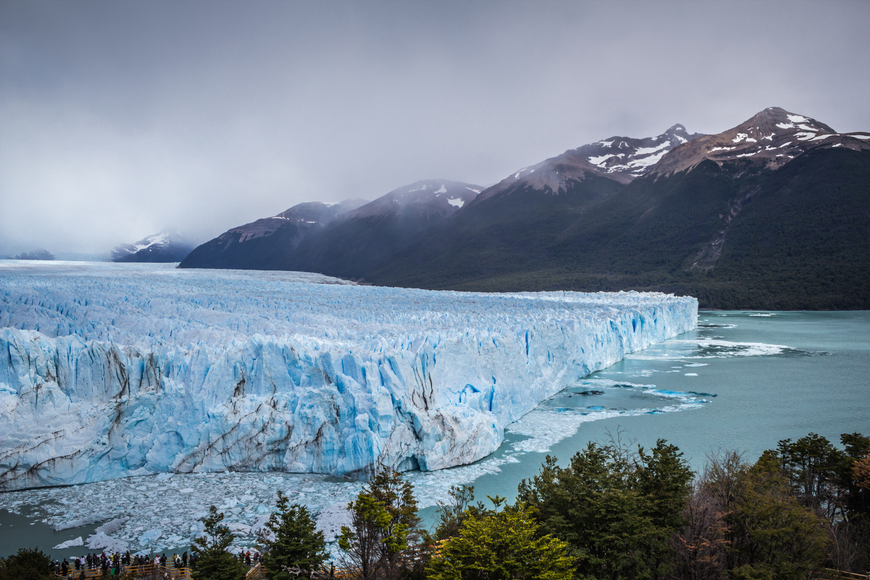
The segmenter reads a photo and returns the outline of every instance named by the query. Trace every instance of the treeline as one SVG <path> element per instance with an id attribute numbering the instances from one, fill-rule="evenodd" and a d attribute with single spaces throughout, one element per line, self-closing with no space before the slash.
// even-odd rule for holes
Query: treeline
<path id="1" fill-rule="evenodd" d="M 337 570 L 324 568 L 329 559 L 323 536 L 305 507 L 292 503 L 279 491 L 276 509 L 259 538 L 267 579 L 354 577 L 367 580 L 431 579 L 436 580 L 569 580 L 794 580 L 829 577 L 826 568 L 865 574 L 870 570 L 870 438 L 857 433 L 841 435 L 841 448 L 813 433 L 795 441 L 785 439 L 750 465 L 735 451 L 711 456 L 701 474 L 694 474 L 678 448 L 661 439 L 650 450 L 623 443 L 619 435 L 606 444 L 591 443 L 562 466 L 549 456 L 536 476 L 521 483 L 513 506 L 500 497 L 488 497 L 488 503 L 475 501 L 473 486 L 451 487 L 450 500 L 439 505 L 437 525 L 433 531 L 422 529 L 412 485 L 389 468 L 375 473 L 348 508 L 352 522 L 343 528 L 337 542 L 344 557 Z M 234 538 L 213 505 L 192 550 L 198 557 L 193 568 L 194 580 L 242 580 L 247 570 L 227 551 Z M 25 577 L 15 555 L 0 566 L 0 579 Z M 21 560 L 35 555 L 22 553 Z"/>
<path id="2" fill-rule="evenodd" d="M 701 474 L 694 474 L 678 448 L 662 440 L 649 450 L 622 443 L 619 437 L 606 444 L 591 443 L 562 467 L 550 456 L 536 476 L 520 484 L 515 505 L 505 505 L 504 498 L 489 498 L 488 505 L 474 500 L 472 487 L 452 488 L 451 501 L 439 506 L 439 521 L 432 534 L 420 530 L 411 486 L 389 470 L 376 475 L 350 506 L 353 522 L 341 535 L 340 546 L 360 578 L 495 579 L 705 579 L 749 579 L 792 580 L 824 576 L 824 568 L 867 573 L 870 561 L 870 438 L 856 433 L 841 436 L 842 449 L 813 433 L 796 441 L 784 440 L 751 465 L 733 451 L 711 456 Z"/>

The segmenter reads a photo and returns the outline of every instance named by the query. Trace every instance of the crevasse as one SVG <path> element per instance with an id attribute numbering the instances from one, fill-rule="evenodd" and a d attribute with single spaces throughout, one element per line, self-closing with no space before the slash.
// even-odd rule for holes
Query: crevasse
<path id="1" fill-rule="evenodd" d="M 472 462 L 494 452 L 502 441 L 505 427 L 566 386 L 628 354 L 696 327 L 697 300 L 654 293 L 567 293 L 475 294 L 329 284 L 332 280 L 292 273 L 176 270 L 160 265 L 106 265 L 74 266 L 60 264 L 35 268 L 0 268 L 0 449 L 0 489 L 90 482 L 132 475 L 190 471 L 273 470 L 343 474 L 369 469 L 380 462 L 401 469 L 433 470 Z"/>

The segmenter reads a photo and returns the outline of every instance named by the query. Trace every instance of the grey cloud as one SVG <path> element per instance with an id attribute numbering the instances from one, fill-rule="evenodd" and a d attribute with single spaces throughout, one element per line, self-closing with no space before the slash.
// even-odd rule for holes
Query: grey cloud
<path id="1" fill-rule="evenodd" d="M 21 2 L 0 3 L 0 255 L 43 246 L 52 251 L 102 251 L 170 226 L 204 240 L 232 226 L 281 211 L 301 201 L 373 197 L 418 179 L 437 177 L 490 184 L 521 167 L 585 143 L 616 134 L 651 136 L 680 121 L 691 131 L 717 132 L 738 124 L 764 107 L 776 105 L 814 117 L 842 131 L 869 129 L 867 58 L 870 42 L 863 28 L 870 18 L 870 4 L 861 1 L 817 2 L 251 2 Z"/>

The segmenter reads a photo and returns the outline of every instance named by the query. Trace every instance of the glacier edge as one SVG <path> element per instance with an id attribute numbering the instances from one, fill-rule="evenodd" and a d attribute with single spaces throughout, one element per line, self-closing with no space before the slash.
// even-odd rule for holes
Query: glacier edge
<path id="1" fill-rule="evenodd" d="M 201 272 L 148 283 L 126 272 L 95 284 L 81 278 L 57 276 L 45 291 L 45 278 L 30 274 L 3 278 L 5 294 L 0 315 L 0 413 L 7 418 L 0 430 L 0 490 L 90 482 L 133 475 L 233 470 L 311 472 L 345 474 L 367 470 L 381 463 L 401 469 L 434 470 L 473 462 L 495 451 L 504 439 L 504 429 L 547 398 L 590 373 L 616 363 L 627 354 L 695 328 L 697 301 L 693 298 L 644 293 L 588 294 L 570 293 L 478 294 L 295 283 Z M 132 300 L 144 318 L 123 315 Z M 99 310 L 75 307 L 85 300 L 101 305 Z M 202 275 L 214 286 L 202 292 Z M 251 313 L 239 329 L 239 314 Z M 164 302 L 154 297 L 169 289 Z M 167 323 L 180 311 L 183 319 Z"/>

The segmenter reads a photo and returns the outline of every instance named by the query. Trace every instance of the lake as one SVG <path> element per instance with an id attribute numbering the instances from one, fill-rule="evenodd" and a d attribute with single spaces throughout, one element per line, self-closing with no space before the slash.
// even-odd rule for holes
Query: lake
<path id="1" fill-rule="evenodd" d="M 698 329 L 629 357 L 556 395 L 508 429 L 506 440 L 496 453 L 472 465 L 429 473 L 409 473 L 427 521 L 431 522 L 435 502 L 444 499 L 451 484 L 473 483 L 478 499 L 498 495 L 514 498 L 518 482 L 534 475 L 549 452 L 563 463 L 589 441 L 606 441 L 613 433 L 649 448 L 661 437 L 678 446 L 696 471 L 703 467 L 707 454 L 722 450 L 739 450 L 750 462 L 785 438 L 796 439 L 813 431 L 838 444 L 840 433 L 855 432 L 870 433 L 870 312 L 701 312 Z M 108 519 L 127 517 L 128 541 L 161 532 L 146 548 L 170 552 L 187 548 L 185 538 L 196 531 L 196 520 L 210 502 L 220 506 L 229 520 L 247 528 L 266 517 L 277 488 L 324 514 L 319 521 L 330 535 L 341 521 L 340 506 L 358 492 L 361 483 L 322 476 L 267 473 L 221 473 L 132 478 L 78 486 L 0 494 L 0 555 L 36 545 L 58 558 L 84 553 L 85 548 L 50 549 L 62 542 L 87 537 Z"/>

